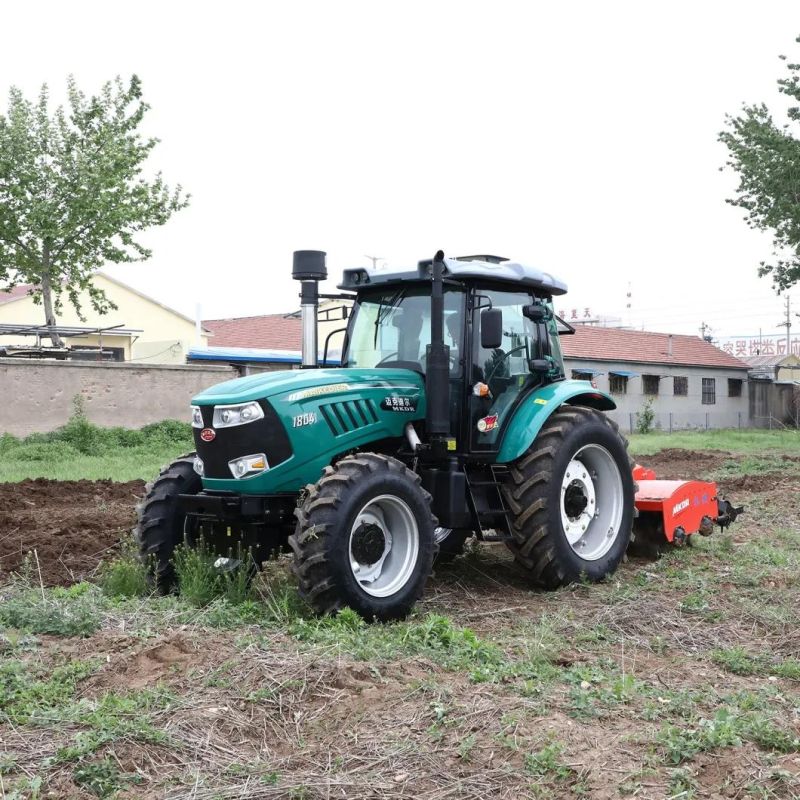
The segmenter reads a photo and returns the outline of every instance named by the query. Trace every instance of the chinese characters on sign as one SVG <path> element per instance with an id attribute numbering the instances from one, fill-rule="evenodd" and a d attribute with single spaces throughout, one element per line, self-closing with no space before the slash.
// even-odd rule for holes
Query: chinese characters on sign
<path id="1" fill-rule="evenodd" d="M 590 307 L 585 307 L 582 309 L 577 308 L 567 309 L 561 309 L 558 313 L 559 317 L 565 321 L 588 320 L 593 319 L 591 312 Z"/>
<path id="2" fill-rule="evenodd" d="M 764 337 L 752 336 L 750 337 L 737 337 L 721 340 L 718 345 L 723 351 L 740 358 L 744 358 L 761 355 L 788 355 L 786 337 Z M 789 354 L 800 355 L 800 337 L 791 338 Z"/>

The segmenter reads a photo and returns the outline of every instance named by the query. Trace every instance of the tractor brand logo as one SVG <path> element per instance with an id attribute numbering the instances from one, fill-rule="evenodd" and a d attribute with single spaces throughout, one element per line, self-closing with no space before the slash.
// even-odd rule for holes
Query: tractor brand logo
<path id="1" fill-rule="evenodd" d="M 477 424 L 477 428 L 479 432 L 484 433 L 488 432 L 496 428 L 498 423 L 498 414 L 487 416 L 479 420 Z"/>
<path id="2" fill-rule="evenodd" d="M 346 391 L 351 387 L 348 384 L 342 383 L 332 384 L 312 388 L 290 394 L 287 398 L 287 402 L 294 402 L 335 392 Z"/>
<path id="3" fill-rule="evenodd" d="M 204 428 L 200 433 L 200 438 L 205 442 L 210 442 L 214 440 L 216 436 L 215 430 L 211 428 Z"/>
<path id="4" fill-rule="evenodd" d="M 675 516 L 685 509 L 689 507 L 690 501 L 688 498 L 680 502 L 675 505 L 672 510 L 672 515 Z"/>
<path id="5" fill-rule="evenodd" d="M 405 397 L 393 395 L 387 396 L 381 402 L 380 407 L 385 410 L 396 412 L 414 412 L 417 408 L 418 399 L 415 397 Z"/>

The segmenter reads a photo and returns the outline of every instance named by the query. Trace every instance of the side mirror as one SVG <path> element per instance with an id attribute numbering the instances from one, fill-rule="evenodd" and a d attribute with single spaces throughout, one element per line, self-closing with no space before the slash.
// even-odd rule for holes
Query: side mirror
<path id="1" fill-rule="evenodd" d="M 528 304 L 523 309 L 523 315 L 535 323 L 542 323 L 550 319 L 550 314 L 549 310 L 546 306 L 538 304 Z"/>
<path id="2" fill-rule="evenodd" d="M 503 332 L 502 311 L 499 309 L 487 309 L 481 312 L 480 320 L 481 330 L 481 347 L 486 350 L 491 350 L 499 348 L 502 344 L 503 340 Z"/>

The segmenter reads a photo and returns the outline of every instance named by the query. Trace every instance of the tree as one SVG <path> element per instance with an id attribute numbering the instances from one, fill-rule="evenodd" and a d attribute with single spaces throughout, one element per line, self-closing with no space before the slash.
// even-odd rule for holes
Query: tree
<path id="1" fill-rule="evenodd" d="M 33 300 L 42 305 L 53 345 L 60 346 L 62 341 L 53 329 L 65 295 L 83 320 L 79 293 L 86 291 L 92 307 L 101 315 L 116 307 L 92 281 L 92 276 L 103 264 L 143 261 L 152 253 L 133 238 L 150 227 L 162 225 L 189 201 L 179 185 L 173 192 L 163 181 L 160 173 L 148 181 L 142 174 L 143 164 L 159 140 L 142 136 L 138 129 L 149 106 L 142 99 L 141 81 L 134 75 L 126 85 L 119 77 L 104 84 L 97 96 L 85 97 L 71 76 L 67 82 L 68 110 L 60 106 L 51 115 L 48 88 L 44 85 L 35 104 L 25 99 L 19 88 L 11 88 L 7 116 L 0 115 L 0 287 L 8 289 L 23 283 L 33 284 Z"/>
<path id="2" fill-rule="evenodd" d="M 795 135 L 800 118 L 800 105 L 790 104 L 786 111 L 787 123 L 778 125 L 765 104 L 744 105 L 739 116 L 726 115 L 726 128 L 718 137 L 728 147 L 729 155 L 726 165 L 738 173 L 739 181 L 736 197 L 727 202 L 746 211 L 745 220 L 751 228 L 772 234 L 773 260 L 760 263 L 759 276 L 771 275 L 776 290 L 781 291 L 789 288 L 800 280 L 800 141 Z M 788 76 L 777 81 L 780 92 L 789 98 L 791 103 L 800 103 L 800 64 L 787 62 Z M 781 60 L 787 61 L 786 56 L 780 56 Z"/>

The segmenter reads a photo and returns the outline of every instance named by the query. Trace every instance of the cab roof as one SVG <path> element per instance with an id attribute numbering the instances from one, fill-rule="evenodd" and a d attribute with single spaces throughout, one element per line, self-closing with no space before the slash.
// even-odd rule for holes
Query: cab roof
<path id="1" fill-rule="evenodd" d="M 490 255 L 476 255 L 444 259 L 444 277 L 451 280 L 466 281 L 480 279 L 509 283 L 532 287 L 547 295 L 564 295 L 567 291 L 567 285 L 548 272 L 503 257 Z M 416 268 L 386 268 L 364 267 L 344 269 L 342 281 L 337 288 L 344 290 L 357 291 L 366 287 L 410 281 L 427 281 L 431 279 L 432 259 L 419 262 Z"/>

